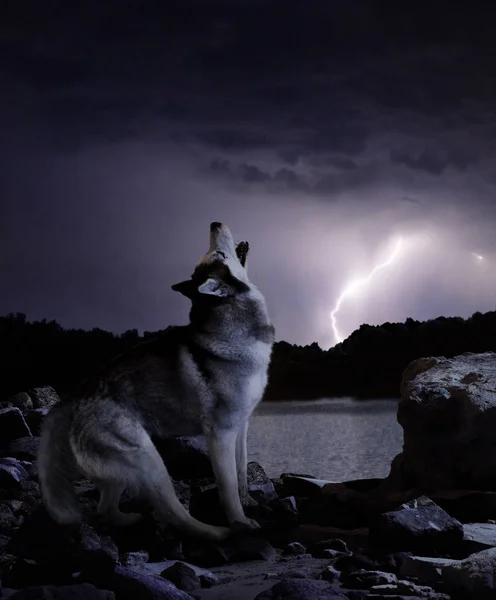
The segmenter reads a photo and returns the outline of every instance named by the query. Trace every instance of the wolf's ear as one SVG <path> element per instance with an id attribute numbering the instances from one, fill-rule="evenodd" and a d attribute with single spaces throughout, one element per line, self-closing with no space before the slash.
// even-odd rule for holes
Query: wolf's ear
<path id="1" fill-rule="evenodd" d="M 191 279 L 173 285 L 171 286 L 172 290 L 179 292 L 185 296 L 191 299 L 196 292 L 196 287 Z"/>
<path id="2" fill-rule="evenodd" d="M 212 278 L 208 278 L 205 282 L 198 287 L 198 292 L 202 294 L 212 295 L 219 297 L 224 297 L 228 295 L 228 289 L 217 280 Z"/>

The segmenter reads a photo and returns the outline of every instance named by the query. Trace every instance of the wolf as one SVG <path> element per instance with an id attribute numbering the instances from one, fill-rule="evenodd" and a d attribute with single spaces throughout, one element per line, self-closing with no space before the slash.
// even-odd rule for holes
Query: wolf
<path id="1" fill-rule="evenodd" d="M 119 507 L 122 491 L 139 494 L 150 503 L 161 525 L 169 524 L 186 534 L 220 541 L 239 528 L 256 529 L 260 524 L 245 515 L 243 507 L 253 503 L 247 488 L 247 433 L 250 416 L 264 394 L 275 333 L 262 292 L 248 279 L 246 259 L 248 244 L 244 241 L 236 247 L 230 229 L 219 221 L 210 223 L 210 247 L 198 262 L 190 279 L 172 285 L 172 289 L 186 296 L 191 302 L 189 325 L 168 327 L 163 334 L 142 343 L 118 357 L 82 385 L 77 394 L 53 408 L 46 416 L 42 429 L 38 458 L 39 478 L 43 501 L 51 517 L 60 524 L 78 524 L 82 518 L 73 483 L 81 475 L 93 481 L 100 491 L 97 514 L 116 525 L 130 525 L 143 517 L 139 514 L 122 512 Z M 152 441 L 152 437 L 189 436 L 205 435 L 222 507 L 230 527 L 213 526 L 194 519 L 179 501 L 164 462 Z"/>

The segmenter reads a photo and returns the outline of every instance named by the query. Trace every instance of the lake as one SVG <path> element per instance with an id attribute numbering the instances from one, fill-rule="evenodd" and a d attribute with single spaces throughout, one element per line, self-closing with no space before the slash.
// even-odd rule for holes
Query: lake
<path id="1" fill-rule="evenodd" d="M 248 460 L 256 460 L 263 466 L 269 477 L 277 477 L 284 472 L 306 473 L 316 477 L 333 481 L 342 481 L 361 478 L 385 477 L 389 473 L 390 461 L 401 451 L 403 438 L 402 429 L 396 420 L 397 400 L 355 400 L 351 398 L 279 402 L 263 402 L 257 408 L 251 421 L 248 439 Z"/>

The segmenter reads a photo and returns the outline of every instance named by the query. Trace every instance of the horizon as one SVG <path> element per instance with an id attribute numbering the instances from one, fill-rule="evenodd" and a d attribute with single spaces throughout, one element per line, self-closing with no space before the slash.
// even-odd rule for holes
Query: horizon
<path id="1" fill-rule="evenodd" d="M 275 344 L 282 343 L 286 343 L 293 346 L 306 347 L 316 345 L 324 352 L 331 351 L 344 342 L 363 327 L 375 327 L 379 328 L 385 325 L 404 325 L 409 319 L 420 324 L 441 319 L 461 319 L 466 322 L 476 314 L 486 315 L 490 313 L 496 313 L 496 307 L 492 310 L 482 312 L 476 311 L 467 317 L 462 317 L 458 315 L 450 316 L 441 315 L 425 320 L 419 320 L 408 317 L 403 321 L 387 321 L 377 324 L 372 325 L 367 323 L 362 323 L 344 340 L 328 348 L 322 348 L 316 340 L 305 344 L 292 343 L 283 339 L 277 339 Z M 65 327 L 55 319 L 49 320 L 45 318 L 30 320 L 29 316 L 24 313 L 17 311 L 18 312 L 0 315 L 0 320 L 12 317 L 17 318 L 24 315 L 26 323 L 44 323 L 48 324 L 54 322 L 65 331 L 75 330 L 77 331 L 90 332 L 94 330 L 99 330 L 117 337 L 121 337 L 127 333 L 136 331 L 139 337 L 143 337 L 148 334 L 152 335 L 160 331 L 164 331 L 169 327 L 181 327 L 188 323 L 171 324 L 164 328 L 156 330 L 140 330 L 132 327 L 120 332 L 102 329 L 98 327 L 94 327 L 86 329 L 80 328 L 69 328 Z"/>
<path id="2" fill-rule="evenodd" d="M 4 0 L 0 22 L 0 72 L 5 90 L 0 99 L 0 151 L 3 167 L 0 177 L 0 313 L 21 312 L 37 320 L 56 320 L 63 328 L 151 331 L 186 322 L 190 304 L 170 287 L 188 276 L 208 245 L 208 225 L 214 219 L 227 223 L 236 239 L 250 241 L 249 274 L 265 296 L 278 340 L 302 346 L 315 342 L 327 349 L 362 325 L 470 315 L 493 310 L 496 301 L 495 174 L 496 87 L 491 58 L 496 46 L 492 23 L 496 8 L 441 1 L 434 6 L 360 0 L 305 3 L 293 0 L 284 4 L 259 0 L 183 0 L 179 2 L 87 2 L 55 8 L 47 2 Z M 387 262 L 398 236 L 403 240 L 401 254 Z"/>

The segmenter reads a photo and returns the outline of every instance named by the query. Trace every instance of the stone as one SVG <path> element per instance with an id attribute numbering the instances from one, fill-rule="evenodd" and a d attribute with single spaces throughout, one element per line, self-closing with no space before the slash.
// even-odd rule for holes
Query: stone
<path id="1" fill-rule="evenodd" d="M 496 546 L 496 524 L 486 523 L 470 523 L 463 525 L 464 537 L 464 545 L 470 553 L 472 553 L 491 548 Z"/>
<path id="2" fill-rule="evenodd" d="M 320 479 L 306 477 L 289 475 L 283 474 L 282 481 L 284 489 L 284 494 L 288 496 L 305 497 L 311 497 L 320 496 L 323 488 L 330 483 L 334 483 L 327 480 L 318 480 Z"/>
<path id="3" fill-rule="evenodd" d="M 464 559 L 452 564 L 447 565 L 442 568 L 442 577 L 445 591 L 459 598 L 483 600 L 496 597 L 496 548 L 490 548 L 490 549 L 475 553 Z"/>
<path id="4" fill-rule="evenodd" d="M 209 568 L 221 566 L 228 563 L 231 555 L 230 551 L 227 547 L 215 544 L 201 543 L 193 543 L 185 545 L 184 554 L 187 561 L 205 568 Z"/>
<path id="5" fill-rule="evenodd" d="M 287 537 L 287 541 L 298 541 L 308 547 L 320 541 L 324 541 L 333 538 L 338 538 L 345 541 L 350 550 L 355 550 L 361 548 L 367 543 L 369 535 L 369 528 L 361 528 L 348 530 L 332 527 L 324 527 L 314 524 L 302 524 L 288 532 Z"/>
<path id="6" fill-rule="evenodd" d="M 370 528 L 370 543 L 377 548 L 385 548 L 389 551 L 402 550 L 408 550 L 423 555 L 430 555 L 433 551 L 444 552 L 452 552 L 461 546 L 463 539 L 463 528 L 461 523 L 449 515 L 428 498 L 421 497 L 401 505 L 398 509 L 379 515 Z"/>
<path id="7" fill-rule="evenodd" d="M 356 553 L 354 554 L 344 555 L 338 558 L 334 563 L 335 568 L 344 573 L 350 573 L 359 570 L 365 570 L 372 571 L 377 570 L 379 566 L 377 562 L 361 554 Z"/>
<path id="8" fill-rule="evenodd" d="M 404 371 L 401 384 L 401 398 L 398 405 L 397 418 L 404 431 L 403 450 L 389 476 L 403 486 L 416 487 L 426 493 L 446 489 L 460 489 L 496 491 L 496 455 L 494 451 L 496 423 L 496 352 L 486 352 L 478 354 L 467 353 L 448 359 L 441 357 L 421 358 L 410 363 Z"/>
<path id="9" fill-rule="evenodd" d="M 10 442 L 6 448 L 5 454 L 9 457 L 16 458 L 22 460 L 32 461 L 37 459 L 40 438 L 37 436 L 28 436 L 19 438 Z"/>
<path id="10" fill-rule="evenodd" d="M 74 554 L 81 557 L 85 564 L 90 561 L 98 564 L 99 568 L 112 568 L 119 562 L 119 552 L 117 547 L 113 540 L 108 536 L 99 534 L 88 524 L 82 523 L 76 536 L 75 535 L 76 546 L 74 550 Z"/>
<path id="11" fill-rule="evenodd" d="M 445 510 L 452 516 L 464 523 L 470 523 L 475 521 L 482 522 L 496 518 L 496 492 L 492 492 L 477 490 L 441 490 L 434 493 L 429 494 L 430 498 Z"/>
<path id="12" fill-rule="evenodd" d="M 273 546 L 267 541 L 259 537 L 248 537 L 244 535 L 240 536 L 227 541 L 225 544 L 228 549 L 230 562 L 238 562 L 254 560 L 269 560 L 277 555 L 277 552 Z"/>
<path id="13" fill-rule="evenodd" d="M 16 407 L 10 407 L 8 408 L 0 409 L 0 446 L 5 447 L 12 441 L 19 438 L 32 435 L 20 409 Z"/>
<path id="14" fill-rule="evenodd" d="M 269 478 L 261 465 L 258 462 L 252 461 L 247 464 L 247 475 L 248 489 L 251 495 L 259 502 L 267 503 L 278 498 L 273 482 Z"/>
<path id="15" fill-rule="evenodd" d="M 201 588 L 201 580 L 193 569 L 187 565 L 181 562 L 177 562 L 160 573 L 161 576 L 170 581 L 179 589 L 187 592 L 196 590 Z"/>
<path id="16" fill-rule="evenodd" d="M 305 554 L 306 552 L 306 548 L 301 543 L 297 542 L 292 542 L 288 544 L 287 544 L 283 550 L 283 554 L 288 555 L 298 555 Z"/>
<path id="17" fill-rule="evenodd" d="M 332 566 L 330 565 L 324 569 L 320 575 L 320 579 L 333 583 L 335 583 L 339 581 L 340 576 L 340 572 Z"/>
<path id="18" fill-rule="evenodd" d="M 61 526 L 54 522 L 48 514 L 43 506 L 39 505 L 33 512 L 26 517 L 17 531 L 13 534 L 8 547 L 8 551 L 20 558 L 43 561 L 48 559 L 69 556 L 74 546 L 75 527 Z"/>
<path id="19" fill-rule="evenodd" d="M 144 565 L 149 562 L 149 554 L 144 550 L 142 551 L 133 552 L 129 552 L 123 553 L 120 557 L 120 561 L 123 567 L 128 567 L 134 569 L 138 569 Z"/>
<path id="20" fill-rule="evenodd" d="M 397 577 L 392 573 L 370 570 L 359 569 L 360 570 L 347 573 L 345 572 L 342 573 L 340 579 L 344 587 L 355 589 L 368 589 L 374 586 L 396 584 L 397 582 Z"/>
<path id="21" fill-rule="evenodd" d="M 51 408 L 60 402 L 60 398 L 54 388 L 50 386 L 45 386 L 41 387 L 37 387 L 32 389 L 28 392 L 33 402 L 34 408 L 38 409 L 40 408 L 49 409 Z"/>
<path id="22" fill-rule="evenodd" d="M 277 498 L 271 501 L 268 506 L 273 512 L 273 519 L 284 525 L 289 529 L 298 525 L 300 521 L 299 514 L 297 509 L 296 500 L 294 496 L 283 498 Z"/>
<path id="23" fill-rule="evenodd" d="M 457 563 L 458 561 L 453 559 L 413 556 L 406 556 L 402 562 L 399 571 L 399 576 L 402 578 L 409 577 L 414 578 L 429 586 L 436 587 L 440 585 L 442 581 L 441 571 L 445 566 Z"/>
<path id="24" fill-rule="evenodd" d="M 444 594 L 438 593 L 428 586 L 423 586 L 404 580 L 398 580 L 397 583 L 377 585 L 370 588 L 367 598 L 384 597 L 390 599 L 394 595 L 401 598 L 410 597 L 419 598 L 423 598 L 427 600 L 450 600 L 450 598 Z"/>
<path id="25" fill-rule="evenodd" d="M 2 408 L 11 407 L 16 407 L 20 409 L 23 413 L 33 409 L 33 402 L 29 394 L 25 392 L 20 392 L 9 397 L 6 402 L 2 403 Z"/>
<path id="26" fill-rule="evenodd" d="M 115 600 L 115 596 L 113 592 L 106 590 L 98 589 L 93 585 L 86 583 L 63 586 L 49 586 L 29 587 L 15 592 L 8 597 L 13 600 Z"/>
<path id="27" fill-rule="evenodd" d="M 342 539 L 336 538 L 332 538 L 325 540 L 321 541 L 312 546 L 311 551 L 313 552 L 318 551 L 324 549 L 331 549 L 337 551 L 341 553 L 347 553 L 349 552 L 348 548 L 346 544 Z"/>
<path id="28" fill-rule="evenodd" d="M 158 575 L 153 575 L 140 572 L 121 566 L 117 566 L 113 572 L 102 575 L 94 573 L 85 575 L 94 579 L 90 582 L 100 588 L 107 589 L 113 591 L 119 600 L 135 600 L 138 598 L 141 600 L 192 600 L 193 596 L 179 589 L 169 581 Z"/>
<path id="29" fill-rule="evenodd" d="M 30 410 L 23 415 L 33 435 L 39 436 L 41 433 L 44 418 L 48 413 L 50 409 L 44 408 Z"/>
<path id="30" fill-rule="evenodd" d="M 347 600 L 348 596 L 336 590 L 329 582 L 325 581 L 292 578 L 292 579 L 280 581 L 269 590 L 262 592 L 256 596 L 254 600 Z"/>
<path id="31" fill-rule="evenodd" d="M 0 495 L 7 499 L 18 498 L 21 492 L 21 482 L 28 478 L 29 474 L 19 460 L 14 458 L 0 458 Z"/>
<path id="32" fill-rule="evenodd" d="M 9 533 L 12 529 L 18 525 L 18 520 L 14 514 L 10 507 L 5 504 L 0 504 L 0 533 Z"/>

